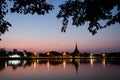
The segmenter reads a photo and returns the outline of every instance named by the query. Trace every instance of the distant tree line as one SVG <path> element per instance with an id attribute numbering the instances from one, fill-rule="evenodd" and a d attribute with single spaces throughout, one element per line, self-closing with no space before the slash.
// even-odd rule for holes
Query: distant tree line
<path id="1" fill-rule="evenodd" d="M 7 58 L 11 55 L 19 55 L 20 57 L 33 58 L 31 57 L 41 58 L 39 57 L 43 58 L 41 57 L 46 58 L 46 57 L 53 58 L 61 58 L 60 56 L 62 56 L 62 58 L 66 58 L 67 58 L 67 55 L 68 56 L 72 56 L 74 59 L 76 55 L 77 56 L 81 56 L 76 58 L 81 58 L 79 57 L 84 58 L 90 58 L 91 54 L 93 57 L 94 58 L 120 58 L 120 52 L 116 52 L 106 53 L 108 52 L 104 53 L 94 54 L 89 52 L 86 52 L 77 54 L 76 53 L 73 57 L 72 53 L 66 52 L 61 52 L 63 53 L 54 51 L 49 52 L 41 53 L 32 52 L 24 50 L 25 51 L 18 51 L 17 49 L 13 49 L 13 51 L 8 51 L 4 49 L 6 48 L 1 48 L 0 51 L 0 58 Z M 70 57 L 68 57 L 68 58 L 72 58 Z M 104 57 L 103 55 L 104 54 Z"/>

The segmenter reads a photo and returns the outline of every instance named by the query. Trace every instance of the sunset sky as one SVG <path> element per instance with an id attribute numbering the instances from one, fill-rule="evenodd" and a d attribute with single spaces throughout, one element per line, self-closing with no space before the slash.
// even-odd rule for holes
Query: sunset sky
<path id="1" fill-rule="evenodd" d="M 98 31 L 98 33 L 97 34 L 93 36 L 87 29 L 88 28 L 88 24 L 87 23 L 83 26 L 76 27 L 71 25 L 71 23 L 70 22 L 67 28 L 67 32 L 65 33 L 61 33 L 62 19 L 57 19 L 56 16 L 59 10 L 58 5 L 65 2 L 63 1 L 65 0 L 58 0 L 58 2 L 56 2 L 52 0 L 49 0 L 52 2 L 49 2 L 55 5 L 55 9 L 48 14 L 44 15 L 36 15 L 38 14 L 33 15 L 27 14 L 29 15 L 25 15 L 13 13 L 8 13 L 6 17 L 6 21 L 7 19 L 12 25 L 12 27 L 10 27 L 8 32 L 1 36 L 2 40 L 1 42 L 0 40 L 0 48 L 5 48 L 8 50 L 12 50 L 15 48 L 19 50 L 24 50 L 41 52 L 54 51 L 58 51 L 62 52 L 65 51 L 72 52 L 74 49 L 77 41 L 78 48 L 80 52 L 92 52 L 96 53 L 107 52 L 115 52 L 120 51 L 120 25 L 118 24 L 116 24 Z"/>

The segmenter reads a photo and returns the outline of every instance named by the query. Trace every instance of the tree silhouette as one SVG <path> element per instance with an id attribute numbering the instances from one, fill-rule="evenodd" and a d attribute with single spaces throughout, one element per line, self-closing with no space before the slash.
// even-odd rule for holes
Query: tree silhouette
<path id="1" fill-rule="evenodd" d="M 48 12 L 54 8 L 53 5 L 47 3 L 46 0 L 0 0 L 0 37 L 2 33 L 3 35 L 7 30 L 8 32 L 8 28 L 11 26 L 12 26 L 9 22 L 5 20 L 5 16 L 8 12 L 9 11 L 12 13 L 27 14 L 33 14 L 37 13 L 39 15 L 45 15 L 45 13 L 50 13 Z M 9 2 L 13 3 L 13 6 L 9 9 L 8 10 L 8 6 L 7 2 Z"/>
<path id="2" fill-rule="evenodd" d="M 82 26 L 83 25 L 87 22 L 89 23 L 88 29 L 93 35 L 98 32 L 96 31 L 100 29 L 101 29 L 116 23 L 120 23 L 120 0 L 67 0 L 65 3 L 60 5 L 60 10 L 57 16 L 58 20 L 59 18 L 63 18 L 62 25 L 63 25 L 61 29 L 62 32 L 66 32 L 67 25 L 70 19 L 72 18 L 72 25 L 78 26 Z M 0 35 L 5 33 L 8 29 L 11 25 L 12 26 L 9 22 L 5 20 L 5 16 L 8 12 L 9 11 L 13 13 L 26 14 L 33 14 L 37 13 L 39 15 L 46 15 L 44 14 L 49 13 L 50 10 L 54 9 L 54 7 L 51 3 L 50 5 L 47 1 L 49 0 L 0 0 Z M 11 6 L 8 10 L 8 1 L 12 3 L 13 3 L 12 8 Z M 116 7 L 118 9 L 114 15 L 112 10 Z M 105 20 L 106 24 L 104 26 L 101 22 L 100 24 L 100 20 Z"/>
<path id="3" fill-rule="evenodd" d="M 57 16 L 57 18 L 63 18 L 62 27 L 62 31 L 65 32 L 67 27 L 68 21 L 69 23 L 69 19 L 71 16 L 72 20 L 72 25 L 78 26 L 82 26 L 83 25 L 87 22 L 89 23 L 88 29 L 90 33 L 91 31 L 93 35 L 98 32 L 96 31 L 100 29 L 101 29 L 116 23 L 116 22 L 120 23 L 120 0 L 70 0 L 68 1 L 67 1 L 63 4 L 62 4 L 59 6 L 61 10 L 59 12 Z M 113 11 L 110 11 L 114 8 L 116 7 L 117 9 L 116 13 L 117 14 L 113 15 Z M 106 24 L 104 25 L 100 24 L 100 20 L 106 20 Z"/>
<path id="4" fill-rule="evenodd" d="M 11 26 L 11 24 L 7 21 L 5 20 L 5 16 L 8 12 L 7 6 L 7 2 L 4 0 L 0 0 L 0 37 L 2 33 L 3 34 L 7 31 L 9 26 Z M 1 40 L 1 39 L 0 38 L 0 40 Z"/>

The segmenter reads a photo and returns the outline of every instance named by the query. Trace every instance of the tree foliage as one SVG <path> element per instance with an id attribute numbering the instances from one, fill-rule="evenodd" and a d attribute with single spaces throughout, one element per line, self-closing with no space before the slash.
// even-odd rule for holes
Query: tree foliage
<path id="1" fill-rule="evenodd" d="M 53 6 L 47 3 L 46 0 L 14 0 L 14 3 L 12 8 L 10 9 L 12 13 L 13 11 L 13 13 L 16 12 L 22 14 L 28 14 L 28 13 L 32 14 L 37 13 L 39 15 L 45 15 L 43 14 L 48 13 L 50 12 L 48 11 L 53 9 Z"/>
<path id="2" fill-rule="evenodd" d="M 62 25 L 63 25 L 61 29 L 62 32 L 66 32 L 66 29 L 69 21 L 72 17 L 72 25 L 78 26 L 82 26 L 83 25 L 87 22 L 89 23 L 88 29 L 93 35 L 98 32 L 96 31 L 100 29 L 101 29 L 116 23 L 120 23 L 120 0 L 67 0 L 65 3 L 60 5 L 60 10 L 57 16 L 58 20 L 59 18 L 63 18 Z M 0 0 L 0 35 L 5 33 L 8 29 L 11 25 L 12 26 L 9 22 L 5 20 L 5 16 L 8 12 L 8 11 L 12 13 L 25 14 L 33 14 L 37 13 L 39 15 L 44 15 L 53 9 L 54 9 L 54 5 L 47 2 L 49 0 Z M 112 9 L 116 7 L 117 9 L 116 13 L 117 14 L 113 15 Z M 106 24 L 104 25 L 103 26 L 100 22 L 100 20 L 106 20 Z M 8 8 L 8 2 L 13 4 L 12 7 Z"/>
<path id="3" fill-rule="evenodd" d="M 116 22 L 120 23 L 120 0 L 68 0 L 70 1 L 66 1 L 63 5 L 62 3 L 59 7 L 60 7 L 60 10 L 57 16 L 57 18 L 63 18 L 63 22 L 61 23 L 63 23 L 62 30 L 64 33 L 66 30 L 66 28 L 69 21 L 69 18 L 72 17 L 72 25 L 78 26 L 82 26 L 83 25 L 87 22 L 89 22 L 88 30 L 94 35 L 96 32 L 97 34 L 97 30 L 101 29 L 116 23 Z M 117 7 L 117 11 L 115 15 L 114 16 L 112 11 L 111 10 L 115 7 Z M 100 20 L 106 20 L 106 24 L 105 25 L 101 25 L 100 22 Z"/>
<path id="4" fill-rule="evenodd" d="M 0 0 L 0 37 L 2 33 L 3 35 L 7 30 L 8 32 L 8 27 L 12 25 L 7 21 L 5 20 L 5 16 L 8 12 L 7 6 L 7 2 L 4 0 Z M 0 40 L 1 40 L 1 39 L 0 38 Z"/>
<path id="5" fill-rule="evenodd" d="M 5 16 L 8 12 L 9 10 L 11 13 L 26 14 L 33 14 L 37 13 L 39 15 L 45 15 L 45 13 L 50 13 L 48 12 L 54 8 L 54 6 L 52 5 L 47 3 L 46 0 L 0 0 L 0 35 L 5 33 L 5 32 L 9 30 L 7 29 L 11 26 L 12 26 L 9 22 L 5 20 Z M 9 9 L 8 10 L 8 6 L 7 2 L 13 3 L 13 6 Z"/>

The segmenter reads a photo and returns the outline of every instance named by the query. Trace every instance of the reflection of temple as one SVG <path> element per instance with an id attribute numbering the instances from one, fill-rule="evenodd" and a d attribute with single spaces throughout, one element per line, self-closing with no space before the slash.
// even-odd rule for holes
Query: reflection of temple
<path id="1" fill-rule="evenodd" d="M 41 65 L 41 66 L 43 65 L 44 67 L 45 63 L 47 67 L 49 72 L 50 68 L 51 70 L 50 66 L 56 66 L 60 65 L 60 67 L 62 63 L 63 67 L 64 70 L 68 68 L 67 65 L 68 67 L 70 63 L 71 64 L 74 66 L 76 73 L 77 74 L 78 74 L 80 66 L 81 65 L 87 64 L 91 65 L 91 67 L 95 66 L 92 64 L 96 64 L 101 63 L 103 66 L 104 67 L 107 65 L 105 64 L 119 65 L 120 67 L 120 59 L 91 59 L 93 58 L 87 59 L 78 59 L 80 58 L 76 59 L 74 58 L 72 59 L 34 59 L 20 60 L 12 60 L 8 59 L 10 60 L 0 59 L 0 71 L 1 71 L 8 67 L 8 66 L 13 68 L 13 70 L 15 70 L 21 67 L 26 68 L 28 66 L 33 66 L 34 68 L 34 69 L 38 66 L 37 64 Z"/>
<path id="2" fill-rule="evenodd" d="M 77 43 L 76 42 L 75 51 L 74 49 L 73 53 L 70 54 L 74 57 L 72 58 L 80 58 L 80 53 L 77 47 Z"/>
<path id="3" fill-rule="evenodd" d="M 81 62 L 77 62 L 74 58 L 72 62 L 72 63 L 75 67 L 76 71 L 76 74 L 78 74 L 78 70 L 79 64 L 77 64 Z"/>

